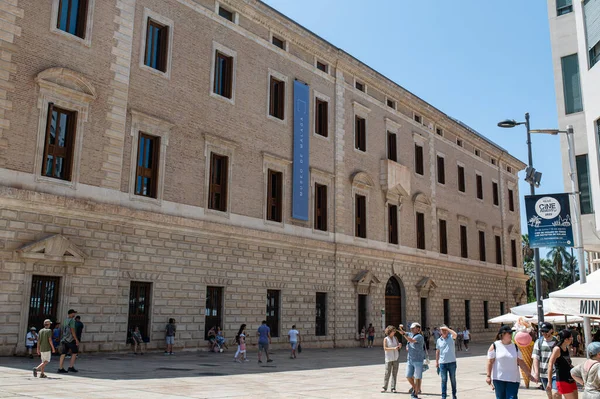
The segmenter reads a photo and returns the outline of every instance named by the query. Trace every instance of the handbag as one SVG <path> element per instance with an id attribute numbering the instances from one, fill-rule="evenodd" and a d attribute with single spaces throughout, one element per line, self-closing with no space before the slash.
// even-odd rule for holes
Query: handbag
<path id="1" fill-rule="evenodd" d="M 302 346 L 299 344 L 298 343 L 297 348 L 298 353 L 301 353 L 302 351 Z"/>

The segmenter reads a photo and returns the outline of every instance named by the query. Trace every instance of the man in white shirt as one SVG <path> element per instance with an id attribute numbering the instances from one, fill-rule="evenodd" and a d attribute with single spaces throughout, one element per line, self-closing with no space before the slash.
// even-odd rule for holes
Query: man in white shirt
<path id="1" fill-rule="evenodd" d="M 300 335 L 298 330 L 296 330 L 296 326 L 294 325 L 293 325 L 291 330 L 289 330 L 288 334 L 290 345 L 291 343 L 291 354 L 290 358 L 295 360 L 296 356 L 296 351 L 298 346 L 300 342 Z"/>
<path id="2" fill-rule="evenodd" d="M 463 332 L 463 342 L 465 347 L 465 351 L 469 352 L 469 347 L 468 347 L 470 339 L 471 339 L 470 332 L 467 328 L 466 326 Z"/>

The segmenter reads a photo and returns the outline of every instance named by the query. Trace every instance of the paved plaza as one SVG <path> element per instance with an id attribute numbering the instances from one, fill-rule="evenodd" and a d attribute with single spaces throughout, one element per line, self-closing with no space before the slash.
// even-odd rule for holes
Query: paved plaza
<path id="1" fill-rule="evenodd" d="M 380 398 L 392 395 L 380 393 L 384 371 L 382 348 L 367 349 L 355 348 L 350 349 L 307 349 L 295 360 L 290 359 L 287 351 L 278 350 L 273 353 L 274 362 L 257 364 L 256 349 L 249 354 L 250 362 L 239 364 L 232 361 L 233 353 L 181 352 L 171 356 L 165 356 L 161 353 L 150 353 L 143 356 L 135 356 L 131 354 L 84 354 L 77 362 L 78 374 L 56 375 L 58 361 L 55 357 L 49 367 L 48 379 L 34 379 L 30 369 L 39 363 L 38 359 L 0 357 L 0 398 L 84 398 L 88 399 L 105 398 L 138 398 L 142 399 L 167 398 L 181 399 L 189 398 Z M 495 398 L 494 394 L 485 383 L 485 351 L 487 346 L 475 345 L 470 352 L 458 352 L 458 398 L 480 399 Z M 424 374 L 422 398 L 440 398 L 440 379 L 433 368 Z M 395 397 L 408 398 L 408 384 L 404 378 L 406 355 L 403 351 L 400 365 L 398 391 Z M 544 392 L 534 389 L 526 390 L 521 386 L 520 398 L 545 398 Z"/>

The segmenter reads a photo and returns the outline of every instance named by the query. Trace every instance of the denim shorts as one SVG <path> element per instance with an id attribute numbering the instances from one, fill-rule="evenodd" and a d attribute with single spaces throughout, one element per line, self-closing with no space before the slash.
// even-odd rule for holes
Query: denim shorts
<path id="1" fill-rule="evenodd" d="M 549 380 L 548 378 L 540 377 L 540 381 L 545 390 L 548 385 Z M 551 382 L 552 384 L 552 390 L 556 392 L 557 392 L 557 389 L 556 380 L 553 378 Z"/>
<path id="2" fill-rule="evenodd" d="M 407 361 L 406 377 L 409 378 L 422 379 L 423 369 L 423 362 L 419 362 Z"/>
<path id="3" fill-rule="evenodd" d="M 297 342 L 293 341 L 291 341 L 290 344 L 292 349 L 295 350 L 297 349 Z"/>
<path id="4" fill-rule="evenodd" d="M 166 344 L 169 345 L 173 345 L 174 343 L 174 336 L 166 336 Z"/>

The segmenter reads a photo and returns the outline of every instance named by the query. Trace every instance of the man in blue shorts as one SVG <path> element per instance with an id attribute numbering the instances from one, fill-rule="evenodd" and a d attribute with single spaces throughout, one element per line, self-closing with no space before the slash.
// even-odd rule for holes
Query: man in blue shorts
<path id="1" fill-rule="evenodd" d="M 265 320 L 263 320 L 261 325 L 258 329 L 257 333 L 258 339 L 258 363 L 263 363 L 261 358 L 263 349 L 265 352 L 268 363 L 273 361 L 269 356 L 268 349 L 271 342 L 270 328 L 267 325 Z"/>
<path id="2" fill-rule="evenodd" d="M 423 366 L 425 358 L 425 343 L 423 335 L 421 333 L 421 328 L 420 324 L 415 322 L 410 327 L 411 332 L 407 334 L 402 330 L 399 331 L 404 336 L 408 343 L 407 345 L 408 351 L 406 377 L 412 387 L 411 394 L 411 398 L 418 398 L 418 396 L 421 392 L 421 386 L 423 370 Z"/>

